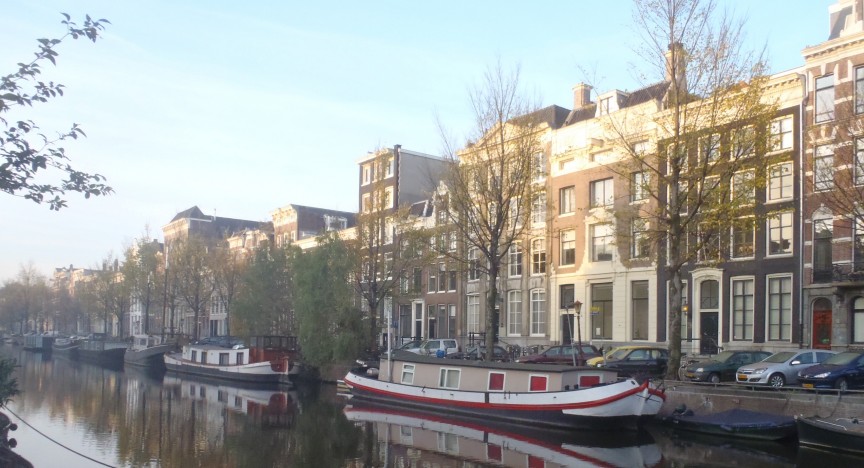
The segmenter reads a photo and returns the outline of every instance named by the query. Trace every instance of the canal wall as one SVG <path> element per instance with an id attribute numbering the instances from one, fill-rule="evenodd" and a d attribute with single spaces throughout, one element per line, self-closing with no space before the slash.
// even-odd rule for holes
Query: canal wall
<path id="1" fill-rule="evenodd" d="M 679 382 L 667 383 L 665 390 L 666 400 L 660 411 L 660 416 L 667 416 L 683 404 L 697 414 L 718 412 L 737 408 L 793 416 L 801 414 L 808 416 L 817 415 L 821 417 L 864 417 L 864 391 L 853 391 L 841 392 L 833 390 L 814 391 L 797 388 L 776 389 L 747 387 L 735 384 L 702 384 Z"/>

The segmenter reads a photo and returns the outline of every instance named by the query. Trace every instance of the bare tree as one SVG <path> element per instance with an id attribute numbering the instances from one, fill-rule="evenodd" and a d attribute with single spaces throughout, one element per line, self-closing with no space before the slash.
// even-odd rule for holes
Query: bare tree
<path id="1" fill-rule="evenodd" d="M 636 0 L 634 19 L 643 42 L 638 54 L 655 65 L 663 82 L 653 87 L 655 107 L 606 114 L 605 128 L 623 159 L 609 168 L 630 180 L 649 202 L 616 212 L 620 233 L 634 221 L 642 224 L 639 234 L 652 246 L 653 258 L 669 279 L 668 340 L 671 348 L 667 377 L 675 378 L 681 359 L 682 269 L 697 260 L 709 263 L 721 261 L 729 251 L 718 247 L 731 229 L 754 229 L 756 216 L 765 214 L 755 207 L 754 188 L 764 185 L 769 158 L 765 158 L 769 122 L 776 114 L 776 105 L 766 92 L 766 65 L 761 53 L 743 50 L 743 23 L 726 14 L 718 14 L 714 0 Z"/>
<path id="2" fill-rule="evenodd" d="M 210 250 L 203 240 L 194 236 L 190 236 L 177 239 L 172 242 L 170 254 L 171 278 L 176 296 L 193 314 L 192 336 L 196 340 L 200 338 L 200 327 L 202 318 L 213 295 L 214 284 L 210 267 Z"/>
<path id="3" fill-rule="evenodd" d="M 50 302 L 49 291 L 45 277 L 38 272 L 33 264 L 20 265 L 19 271 L 15 279 L 5 282 L 0 292 L 0 311 L 3 315 L 3 321 L 10 325 L 10 329 L 23 333 L 31 330 L 39 332 L 45 331 L 43 327 L 47 312 L 47 307 Z"/>
<path id="4" fill-rule="evenodd" d="M 498 322 L 498 283 L 503 261 L 512 245 L 519 242 L 530 225 L 528 218 L 533 200 L 544 187 L 533 184 L 543 152 L 539 136 L 544 129 L 538 108 L 520 89 L 518 67 L 510 71 L 504 70 L 500 63 L 486 71 L 482 84 L 471 91 L 470 98 L 475 124 L 466 146 L 460 146 L 442 129 L 445 156 L 453 163 L 443 177 L 444 193 L 438 196 L 439 211 L 445 218 L 444 229 L 454 229 L 463 246 L 455 252 L 445 249 L 440 252 L 461 263 L 469 272 L 469 277 L 485 275 L 485 349 L 492 349 L 497 337 Z M 492 352 L 486 354 L 486 360 L 492 360 Z"/>
<path id="5" fill-rule="evenodd" d="M 124 279 L 128 284 L 130 292 L 130 299 L 138 302 L 141 306 L 144 323 L 142 331 L 146 334 L 150 332 L 150 318 L 152 306 L 162 299 L 162 288 L 164 284 L 163 278 L 164 274 L 162 270 L 163 266 L 160 244 L 146 234 L 141 238 L 136 240 L 134 246 L 126 249 L 122 269 Z"/>
<path id="6" fill-rule="evenodd" d="M 228 247 L 226 242 L 221 246 L 216 248 L 213 253 L 212 262 L 211 261 L 214 284 L 214 292 L 217 298 L 224 308 L 226 316 L 226 334 L 230 335 L 231 314 L 232 306 L 239 291 L 243 284 L 243 277 L 248 265 L 248 261 L 241 252 L 237 252 L 231 251 Z"/>
<path id="7" fill-rule="evenodd" d="M 368 310 L 370 349 L 374 351 L 378 349 L 379 316 L 386 300 L 391 308 L 404 272 L 409 271 L 412 266 L 421 264 L 419 244 L 428 244 L 426 234 L 415 216 L 411 216 L 409 205 L 398 206 L 394 191 L 396 187 L 390 183 L 394 178 L 385 178 L 385 172 L 396 156 L 389 150 L 378 150 L 372 164 L 373 172 L 370 190 L 364 196 L 361 211 L 357 216 L 356 237 L 346 242 L 352 255 L 352 284 Z M 340 237 L 335 242 L 344 242 Z"/>

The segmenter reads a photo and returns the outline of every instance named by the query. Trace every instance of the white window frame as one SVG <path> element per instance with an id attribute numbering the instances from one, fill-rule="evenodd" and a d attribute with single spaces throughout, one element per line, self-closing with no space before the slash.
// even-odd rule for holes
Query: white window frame
<path id="1" fill-rule="evenodd" d="M 732 334 L 732 341 L 748 341 L 752 342 L 754 338 L 755 320 L 755 276 L 737 276 L 730 278 L 730 314 Z M 741 312 L 744 324 L 743 329 L 743 336 L 736 336 L 738 322 L 737 311 L 736 292 L 736 284 L 741 284 L 745 285 L 744 294 L 739 296 L 745 299 Z M 749 283 L 749 294 L 748 296 L 746 286 Z M 749 305 L 746 301 L 749 296 Z M 749 331 L 748 328 L 748 318 L 749 316 Z"/>
<path id="2" fill-rule="evenodd" d="M 480 309 L 479 294 L 468 294 L 466 300 L 467 300 L 466 311 L 466 327 L 468 333 L 480 333 Z"/>
<path id="3" fill-rule="evenodd" d="M 835 78 L 833 74 L 827 74 L 816 78 L 815 79 L 814 89 L 815 93 L 814 104 L 814 122 L 818 124 L 834 120 L 836 107 L 835 102 L 836 97 Z"/>
<path id="4" fill-rule="evenodd" d="M 516 289 L 508 291 L 508 322 L 507 324 L 508 336 L 521 336 L 522 332 L 522 290 Z"/>
<path id="5" fill-rule="evenodd" d="M 591 181 L 589 184 L 589 204 L 590 208 L 600 208 L 612 206 L 614 202 L 614 179 L 610 177 L 608 178 Z"/>
<path id="6" fill-rule="evenodd" d="M 457 390 L 460 388 L 461 373 L 461 369 L 457 368 L 452 368 L 442 367 L 439 371 L 439 388 Z M 453 381 L 455 376 L 455 383 Z"/>
<path id="7" fill-rule="evenodd" d="M 813 190 L 818 192 L 832 190 L 835 185 L 834 177 L 835 173 L 834 162 L 834 149 L 832 145 L 821 145 L 815 147 L 813 161 Z"/>
<path id="8" fill-rule="evenodd" d="M 531 275 L 542 275 L 546 274 L 546 238 L 537 238 L 531 240 Z"/>
<path id="9" fill-rule="evenodd" d="M 401 375 L 401 383 L 404 384 L 413 385 L 413 383 L 415 372 L 415 364 L 403 364 Z M 410 376 L 410 378 L 407 377 Z"/>
<path id="10" fill-rule="evenodd" d="M 778 274 L 766 275 L 766 281 L 765 285 L 766 289 L 765 322 L 766 338 L 766 342 L 791 342 L 794 334 L 792 324 L 793 320 L 793 316 L 792 312 L 794 300 L 794 276 L 790 273 Z M 789 284 L 789 291 L 786 293 L 780 293 L 788 298 L 788 308 L 780 310 L 781 318 L 779 325 L 780 329 L 780 337 L 776 338 L 772 338 L 772 299 L 773 295 L 771 289 L 773 282 L 777 280 L 783 280 L 788 278 Z M 783 335 L 784 327 L 788 337 L 784 338 Z M 784 325 L 783 318 L 788 319 Z"/>
<path id="11" fill-rule="evenodd" d="M 751 259 L 755 257 L 755 218 L 748 217 L 749 222 L 750 240 L 751 251 L 749 255 L 738 255 L 736 251 L 737 244 L 736 241 L 736 232 L 745 227 L 737 224 L 730 227 L 730 250 L 729 254 L 731 259 Z"/>
<path id="12" fill-rule="evenodd" d="M 771 257 L 794 255 L 794 217 L 792 211 L 785 211 L 771 216 L 766 221 L 767 225 L 766 234 L 767 239 L 766 250 L 766 256 Z M 784 251 L 775 253 L 771 252 L 772 233 L 777 230 L 781 236 L 777 238 L 778 243 L 788 239 L 789 246 L 788 251 Z M 790 231 L 790 237 L 787 239 L 782 236 L 782 229 L 787 226 Z M 783 218 L 788 216 L 788 224 L 783 222 Z M 780 224 L 774 224 L 775 220 Z"/>
<path id="13" fill-rule="evenodd" d="M 523 249 L 521 243 L 513 243 L 508 250 L 508 273 L 509 277 L 519 277 L 522 275 L 523 267 Z"/>
<path id="14" fill-rule="evenodd" d="M 770 125 L 769 146 L 771 152 L 783 151 L 792 149 L 794 144 L 793 121 L 793 116 L 786 116 L 773 120 Z"/>
<path id="15" fill-rule="evenodd" d="M 609 223 L 597 223 L 589 226 L 589 231 L 591 262 L 613 261 L 614 257 L 614 240 L 615 234 L 613 225 Z M 599 254 L 609 254 L 609 259 L 600 259 Z M 603 233 L 597 231 L 600 229 L 608 229 L 604 235 L 598 235 Z M 601 245 L 597 243 L 602 239 L 604 240 Z"/>
<path id="16" fill-rule="evenodd" d="M 720 134 L 714 133 L 699 139 L 699 158 L 701 163 L 713 163 L 719 161 L 721 156 L 720 149 Z"/>
<path id="17" fill-rule="evenodd" d="M 767 202 L 774 202 L 790 200 L 794 197 L 794 164 L 790 161 L 785 162 L 769 166 L 768 171 L 768 180 L 766 198 Z M 772 194 L 779 192 L 776 197 Z"/>
<path id="18" fill-rule="evenodd" d="M 546 289 L 533 289 L 530 291 L 531 309 L 530 334 L 532 336 L 545 336 L 547 332 L 548 321 L 546 315 Z"/>
<path id="19" fill-rule="evenodd" d="M 546 191 L 542 191 L 538 192 L 532 202 L 532 224 L 542 224 L 546 222 L 547 212 Z"/>
<path id="20" fill-rule="evenodd" d="M 575 186 L 562 187 L 564 188 L 559 189 L 559 215 L 566 215 L 571 214 L 575 212 Z"/>
<path id="21" fill-rule="evenodd" d="M 560 233 L 561 244 L 561 253 L 560 264 L 561 266 L 568 265 L 575 265 L 576 251 L 576 238 L 574 230 L 565 230 Z M 572 258 L 568 258 L 567 252 L 572 253 L 568 256 Z"/>

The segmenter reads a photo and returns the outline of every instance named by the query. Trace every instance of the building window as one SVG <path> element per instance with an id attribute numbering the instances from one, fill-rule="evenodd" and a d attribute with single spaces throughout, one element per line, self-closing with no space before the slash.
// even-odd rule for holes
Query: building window
<path id="1" fill-rule="evenodd" d="M 834 79 L 833 75 L 827 75 L 822 77 L 816 78 L 815 87 L 816 91 L 815 108 L 815 122 L 818 123 L 829 121 L 834 119 L 835 94 L 834 85 Z"/>
<path id="2" fill-rule="evenodd" d="M 571 265 L 575 264 L 575 231 L 571 230 L 566 231 L 561 231 L 561 256 L 560 265 Z"/>
<path id="3" fill-rule="evenodd" d="M 575 187 L 571 186 L 560 189 L 559 194 L 559 214 L 567 214 L 575 212 L 575 195 L 574 188 Z"/>
<path id="4" fill-rule="evenodd" d="M 681 181 L 679 180 L 676 194 L 676 199 L 674 202 L 671 200 L 672 190 L 669 191 L 670 201 L 669 199 L 670 207 L 670 211 L 674 212 L 675 206 L 677 205 L 679 214 L 686 215 L 688 210 L 689 184 L 685 181 Z"/>
<path id="5" fill-rule="evenodd" d="M 853 301 L 852 322 L 852 343 L 864 343 L 864 297 L 858 297 Z"/>
<path id="6" fill-rule="evenodd" d="M 546 293 L 544 289 L 535 289 L 530 292 L 531 300 L 531 318 L 530 331 L 531 335 L 546 335 Z"/>
<path id="7" fill-rule="evenodd" d="M 855 219 L 854 234 L 853 257 L 854 267 L 854 271 L 864 271 L 864 217 L 858 217 Z"/>
<path id="8" fill-rule="evenodd" d="M 437 278 L 437 271 L 433 263 L 433 265 L 429 267 L 427 287 L 427 293 L 435 293 L 437 289 L 438 285 Z"/>
<path id="9" fill-rule="evenodd" d="M 647 220 L 643 218 L 635 218 L 631 220 L 631 258 L 646 258 L 650 256 L 650 243 L 647 231 Z"/>
<path id="10" fill-rule="evenodd" d="M 591 239 L 591 258 L 593 262 L 604 261 L 611 261 L 613 257 L 612 255 L 613 229 L 611 224 L 596 224 L 589 227 Z"/>
<path id="11" fill-rule="evenodd" d="M 508 335 L 515 336 L 521 335 L 522 331 L 522 290 L 512 290 L 508 292 Z"/>
<path id="12" fill-rule="evenodd" d="M 793 216 L 791 212 L 785 212 L 769 217 L 768 222 L 768 255 L 775 255 L 790 254 L 793 252 L 792 241 L 793 231 L 792 220 Z"/>
<path id="13" fill-rule="evenodd" d="M 631 284 L 631 301 L 632 327 L 632 340 L 648 340 L 649 308 L 649 281 L 633 281 Z"/>
<path id="14" fill-rule="evenodd" d="M 461 369 L 441 368 L 439 376 L 439 388 L 454 389 L 459 389 L 460 383 L 460 379 Z"/>
<path id="15" fill-rule="evenodd" d="M 732 316 L 733 340 L 753 340 L 754 305 L 754 285 L 755 281 L 752 279 L 732 279 Z"/>
<path id="16" fill-rule="evenodd" d="M 540 375 L 529 375 L 529 392 L 546 392 L 548 388 L 548 377 Z"/>
<path id="17" fill-rule="evenodd" d="M 363 185 L 368 185 L 371 181 L 371 165 L 365 165 L 362 167 L 363 177 Z"/>
<path id="18" fill-rule="evenodd" d="M 612 205 L 613 201 L 613 178 L 603 179 L 604 180 L 592 181 L 590 184 L 590 207 L 593 208 Z"/>
<path id="19" fill-rule="evenodd" d="M 854 166 L 854 185 L 864 185 L 864 140 L 860 139 L 856 139 L 856 148 Z"/>
<path id="20" fill-rule="evenodd" d="M 447 288 L 447 271 L 445 263 L 440 263 L 438 273 L 438 292 L 445 292 Z"/>
<path id="21" fill-rule="evenodd" d="M 772 166 L 769 169 L 768 196 L 768 201 L 775 201 L 791 199 L 793 195 L 793 164 L 789 162 L 784 163 Z"/>
<path id="22" fill-rule="evenodd" d="M 737 129 L 732 132 L 732 141 L 730 158 L 734 161 L 740 158 L 744 158 L 752 156 L 755 152 L 756 133 L 752 126 L 748 126 Z"/>
<path id="23" fill-rule="evenodd" d="M 467 329 L 468 333 L 480 333 L 480 312 L 479 295 L 474 294 L 467 296 Z"/>
<path id="24" fill-rule="evenodd" d="M 387 178 L 392 177 L 394 173 L 394 169 L 395 159 L 393 158 L 387 158 L 387 159 L 384 164 L 385 164 L 385 178 Z"/>
<path id="25" fill-rule="evenodd" d="M 855 105 L 856 113 L 864 113 L 864 67 L 859 67 L 855 69 Z"/>
<path id="26" fill-rule="evenodd" d="M 415 293 L 421 292 L 422 288 L 422 269 L 416 266 L 413 270 L 412 286 L 411 291 Z"/>
<path id="27" fill-rule="evenodd" d="M 505 387 L 505 373 L 501 372 L 497 372 L 491 371 L 490 373 L 489 371 L 488 391 L 503 391 Z"/>
<path id="28" fill-rule="evenodd" d="M 451 292 L 453 292 L 457 290 L 457 273 L 455 270 L 451 270 L 447 272 L 448 278 L 448 285 L 447 290 Z"/>
<path id="29" fill-rule="evenodd" d="M 813 224 L 813 260 L 814 280 L 821 275 L 827 275 L 827 279 L 830 281 L 833 263 L 832 243 L 833 241 L 833 219 L 830 217 L 819 219 L 814 219 Z"/>
<path id="30" fill-rule="evenodd" d="M 833 147 L 829 145 L 816 146 L 814 157 L 814 190 L 819 191 L 829 190 L 833 188 L 834 184 L 834 172 Z"/>
<path id="31" fill-rule="evenodd" d="M 412 385 L 413 383 L 415 368 L 415 364 L 403 364 L 402 372 L 401 377 L 401 383 L 404 384 Z"/>
<path id="32" fill-rule="evenodd" d="M 531 253 L 532 257 L 531 274 L 545 274 L 546 270 L 546 258 L 545 239 L 534 239 L 531 244 Z"/>
<path id="33" fill-rule="evenodd" d="M 754 249 L 755 235 L 754 223 L 752 218 L 740 220 L 740 224 L 736 223 L 732 228 L 732 243 L 731 254 L 733 258 L 752 258 L 755 253 Z"/>
<path id="34" fill-rule="evenodd" d="M 575 300 L 575 285 L 571 284 L 564 284 L 559 286 L 559 309 L 568 309 L 572 307 Z"/>
<path id="35" fill-rule="evenodd" d="M 608 115 L 610 112 L 612 97 L 608 97 L 600 98 L 598 106 L 599 115 Z"/>
<path id="36" fill-rule="evenodd" d="M 630 176 L 630 201 L 633 202 L 640 201 L 646 199 L 648 195 L 648 177 L 646 173 L 641 171 L 639 172 L 632 172 Z"/>
<path id="37" fill-rule="evenodd" d="M 719 309 L 719 282 L 715 280 L 705 280 L 700 285 L 700 310 L 705 310 L 710 309 L 714 310 Z"/>
<path id="38" fill-rule="evenodd" d="M 792 149 L 794 138 L 792 125 L 793 121 L 791 116 L 775 120 L 771 122 L 769 140 L 771 151 L 778 151 Z"/>
<path id="39" fill-rule="evenodd" d="M 787 341 L 791 340 L 792 297 L 792 276 L 786 276 L 782 277 L 768 277 L 768 340 L 773 341 Z"/>
<path id="40" fill-rule="evenodd" d="M 468 280 L 470 281 L 479 280 L 480 276 L 480 271 L 479 264 L 480 266 L 479 252 L 476 247 L 472 247 L 469 249 L 468 256 L 469 263 L 468 268 Z"/>
<path id="41" fill-rule="evenodd" d="M 719 159 L 720 153 L 720 134 L 711 134 L 711 135 L 704 137 L 699 140 L 700 152 L 700 161 L 704 163 L 710 163 L 715 162 Z"/>
<path id="42" fill-rule="evenodd" d="M 510 277 L 516 277 L 522 275 L 522 258 L 523 250 L 521 245 L 513 243 L 510 248 L 508 255 L 508 272 Z"/>
<path id="43" fill-rule="evenodd" d="M 613 283 L 604 283 L 602 284 L 591 284 L 591 307 L 590 311 L 591 323 L 591 335 L 592 339 L 612 339 L 613 299 Z"/>
<path id="44" fill-rule="evenodd" d="M 547 211 L 546 200 L 546 192 L 544 191 L 538 193 L 534 198 L 532 204 L 532 223 L 537 224 L 546 222 Z"/>
<path id="45" fill-rule="evenodd" d="M 751 170 L 747 170 L 733 174 L 732 187 L 732 196 L 737 205 L 752 205 L 755 201 L 755 171 Z"/>
<path id="46" fill-rule="evenodd" d="M 546 159 L 545 154 L 541 152 L 534 155 L 532 160 L 533 165 L 532 170 L 533 168 L 534 180 L 536 182 L 541 182 L 545 180 L 546 172 Z"/>

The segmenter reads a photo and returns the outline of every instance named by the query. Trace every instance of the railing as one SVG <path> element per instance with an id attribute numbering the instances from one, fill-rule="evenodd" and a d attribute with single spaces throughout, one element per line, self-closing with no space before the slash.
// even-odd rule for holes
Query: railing
<path id="1" fill-rule="evenodd" d="M 829 270 L 828 268 L 814 269 L 812 273 L 812 283 L 855 283 L 860 282 L 864 283 L 864 261 L 857 261 L 851 264 L 833 265 Z"/>

